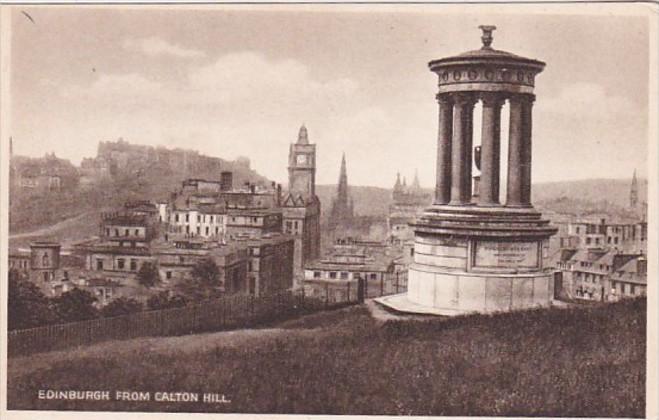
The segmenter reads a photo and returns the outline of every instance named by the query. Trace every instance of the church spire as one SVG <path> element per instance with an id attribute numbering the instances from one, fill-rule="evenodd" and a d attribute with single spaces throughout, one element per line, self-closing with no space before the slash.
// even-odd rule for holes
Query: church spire
<path id="1" fill-rule="evenodd" d="M 630 191 L 630 208 L 635 209 L 636 209 L 638 202 L 638 184 L 636 174 L 636 170 L 634 169 L 632 181 Z"/>
<path id="2" fill-rule="evenodd" d="M 347 168 L 346 163 L 345 153 L 343 153 L 342 158 L 336 196 L 333 203 L 330 215 L 330 227 L 335 228 L 338 226 L 350 226 L 353 218 L 353 206 L 351 198 L 348 191 Z"/>
<path id="3" fill-rule="evenodd" d="M 401 188 L 401 183 L 400 172 L 397 172 L 397 174 L 396 181 L 394 186 L 394 190 L 397 190 Z"/>
<path id="4" fill-rule="evenodd" d="M 345 153 L 343 153 L 342 158 L 339 178 L 337 195 L 339 200 L 342 200 L 344 196 L 347 203 L 348 192 L 347 175 Z"/>
<path id="5" fill-rule="evenodd" d="M 412 187 L 414 190 L 418 190 L 421 188 L 420 185 L 418 177 L 418 171 L 416 168 L 415 171 Z"/>

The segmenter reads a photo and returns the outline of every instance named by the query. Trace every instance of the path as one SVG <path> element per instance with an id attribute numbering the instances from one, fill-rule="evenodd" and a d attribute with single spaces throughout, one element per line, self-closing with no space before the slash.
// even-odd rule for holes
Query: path
<path id="1" fill-rule="evenodd" d="M 92 212 L 85 212 L 77 216 L 64 220 L 53 225 L 37 229 L 37 230 L 15 234 L 10 234 L 8 239 L 17 239 L 36 236 L 43 236 L 55 234 L 59 230 L 71 227 L 75 225 L 89 215 Z"/>
<path id="2" fill-rule="evenodd" d="M 312 330 L 294 330 L 278 328 L 270 328 L 266 329 L 248 329 L 165 337 L 143 337 L 127 340 L 120 340 L 108 341 L 86 346 L 23 356 L 8 358 L 7 363 L 7 370 L 8 376 L 14 379 L 41 369 L 47 369 L 55 363 L 89 357 L 93 358 L 116 359 L 128 354 L 142 354 L 157 353 L 166 355 L 177 354 L 184 354 L 221 347 L 256 346 L 264 341 L 283 335 L 307 335 L 311 336 L 316 333 Z"/>

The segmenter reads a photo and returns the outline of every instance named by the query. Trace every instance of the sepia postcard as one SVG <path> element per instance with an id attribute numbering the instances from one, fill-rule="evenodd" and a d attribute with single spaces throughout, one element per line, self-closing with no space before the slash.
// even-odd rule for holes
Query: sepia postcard
<path id="1" fill-rule="evenodd" d="M 415 417 L 657 418 L 657 335 L 658 40 L 657 3 L 279 3 L 203 4 L 2 4 L 0 13 L 0 417 L 4 419 L 268 418 Z"/>

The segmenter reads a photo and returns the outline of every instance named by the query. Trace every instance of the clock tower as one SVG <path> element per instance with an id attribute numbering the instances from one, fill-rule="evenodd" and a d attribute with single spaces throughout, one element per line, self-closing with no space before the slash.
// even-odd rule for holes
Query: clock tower
<path id="1" fill-rule="evenodd" d="M 307 128 L 303 125 L 299 130 L 297 142 L 290 145 L 289 152 L 289 163 L 288 167 L 289 177 L 288 192 L 282 199 L 283 221 L 283 232 L 295 236 L 295 244 L 294 261 L 295 275 L 294 288 L 303 287 L 304 267 L 305 262 L 320 257 L 320 202 L 315 192 L 316 145 L 309 143 Z"/>
<path id="2" fill-rule="evenodd" d="M 308 137 L 308 133 L 306 128 L 303 124 L 299 131 L 297 142 L 290 145 L 289 154 L 289 193 L 301 196 L 308 200 L 315 196 L 315 174 L 316 164 L 315 160 L 316 154 L 316 144 L 309 144 Z"/>

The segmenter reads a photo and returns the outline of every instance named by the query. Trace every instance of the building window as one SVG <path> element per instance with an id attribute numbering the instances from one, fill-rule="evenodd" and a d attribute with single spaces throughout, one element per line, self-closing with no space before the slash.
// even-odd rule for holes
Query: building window
<path id="1" fill-rule="evenodd" d="M 199 234 L 201 233 L 201 227 L 199 226 L 197 226 L 196 230 L 198 235 Z"/>
<path id="2" fill-rule="evenodd" d="M 614 239 L 614 243 L 617 244 L 618 244 L 619 240 L 618 242 L 618 237 L 615 237 Z"/>
<path id="3" fill-rule="evenodd" d="M 110 236 L 110 229 L 108 228 L 105 229 L 106 235 L 106 236 Z"/>
<path id="4" fill-rule="evenodd" d="M 330 272 L 329 275 L 330 279 L 336 279 L 337 275 L 337 273 L 335 272 Z"/>
<path id="5" fill-rule="evenodd" d="M 137 269 L 137 260 L 135 259 L 131 259 L 130 262 L 130 270 L 132 271 L 136 271 Z"/>
<path id="6" fill-rule="evenodd" d="M 586 244 L 591 244 L 591 238 L 589 237 L 587 238 L 586 239 Z"/>
<path id="7" fill-rule="evenodd" d="M 346 272 L 341 272 L 340 274 L 340 278 L 343 279 L 348 279 L 348 273 Z"/>
<path id="8" fill-rule="evenodd" d="M 208 237 L 210 229 L 207 225 L 205 228 L 205 233 Z"/>
<path id="9" fill-rule="evenodd" d="M 215 234 L 219 234 L 219 227 L 215 227 Z"/>
<path id="10" fill-rule="evenodd" d="M 298 221 L 294 221 L 294 227 L 297 231 L 299 224 L 298 226 Z"/>
<path id="11" fill-rule="evenodd" d="M 130 232 L 129 234 L 129 229 L 125 229 L 124 234 L 125 236 L 129 236 Z"/>
<path id="12" fill-rule="evenodd" d="M 189 214 L 186 213 L 185 217 L 185 221 L 188 222 L 189 222 Z"/>
<path id="13" fill-rule="evenodd" d="M 115 232 L 115 236 L 119 236 L 119 229 L 115 229 L 114 232 Z"/>
<path id="14" fill-rule="evenodd" d="M 197 215 L 197 222 L 201 222 L 201 215 Z"/>
<path id="15" fill-rule="evenodd" d="M 376 280 L 377 278 L 377 274 L 375 273 L 371 273 L 370 275 L 370 279 L 372 280 Z"/>
<path id="16" fill-rule="evenodd" d="M 166 279 L 171 279 L 172 277 L 172 272 L 170 271 L 166 271 Z"/>
<path id="17" fill-rule="evenodd" d="M 635 286 L 634 284 L 630 284 L 629 287 L 629 291 L 630 295 L 634 295 L 635 293 Z"/>
<path id="18" fill-rule="evenodd" d="M 184 263 L 185 261 L 185 260 L 184 256 L 179 256 L 179 263 Z"/>
<path id="19" fill-rule="evenodd" d="M 125 260 L 122 258 L 121 258 L 117 260 L 119 270 L 120 269 L 124 269 L 125 265 Z"/>
<path id="20" fill-rule="evenodd" d="M 99 270 L 103 270 L 103 260 L 99 259 L 97 259 L 96 262 L 96 269 Z"/>
<path id="21" fill-rule="evenodd" d="M 189 234 L 190 232 L 190 226 L 188 225 L 186 225 L 186 233 Z"/>
<path id="22" fill-rule="evenodd" d="M 315 278 L 321 278 L 321 272 L 319 271 L 314 271 L 313 276 Z"/>
<path id="23" fill-rule="evenodd" d="M 210 215 L 210 222 L 213 223 L 214 221 L 214 216 L 212 215 Z"/>
<path id="24" fill-rule="evenodd" d="M 178 222 L 179 222 L 179 215 L 177 212 L 175 215 L 175 221 Z"/>
<path id="25" fill-rule="evenodd" d="M 135 229 L 134 234 L 136 235 L 134 236 L 139 236 L 139 229 Z"/>

